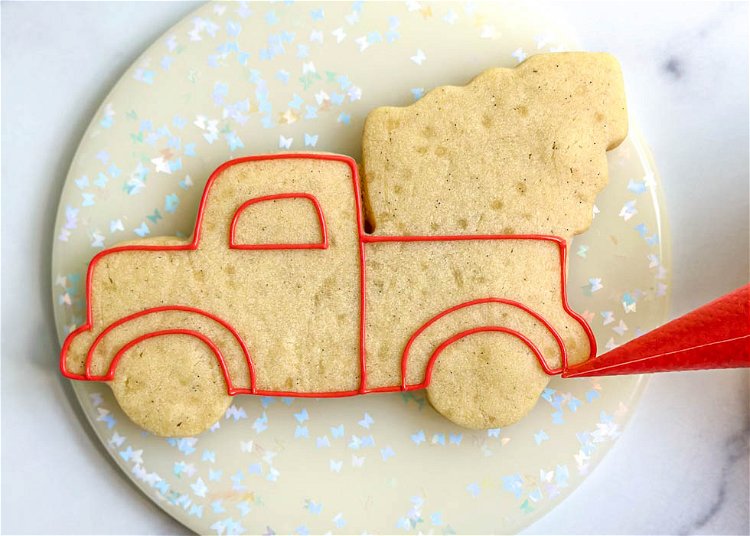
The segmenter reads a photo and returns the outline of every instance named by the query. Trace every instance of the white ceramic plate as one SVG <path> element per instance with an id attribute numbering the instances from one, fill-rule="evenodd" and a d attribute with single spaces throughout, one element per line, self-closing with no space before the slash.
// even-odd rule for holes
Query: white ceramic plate
<path id="1" fill-rule="evenodd" d="M 61 197 L 53 259 L 54 306 L 60 338 L 83 321 L 82 279 L 87 261 L 103 247 L 140 236 L 187 234 L 192 227 L 202 186 L 213 168 L 232 157 L 285 150 L 323 150 L 359 156 L 362 123 L 368 111 L 379 105 L 406 105 L 436 85 L 463 84 L 488 67 L 515 65 L 527 55 L 576 47 L 568 32 L 518 4 L 423 4 L 415 3 L 208 4 L 169 30 L 136 61 L 106 98 L 81 141 Z M 74 382 L 81 406 L 104 445 L 137 486 L 174 518 L 199 533 L 274 532 L 278 533 L 509 532 L 520 530 L 562 500 L 587 476 L 623 430 L 644 382 L 638 377 L 592 380 L 554 380 L 532 413 L 515 427 L 480 432 L 461 430 L 435 414 L 421 392 L 327 400 L 239 397 L 214 430 L 194 439 L 164 440 L 142 432 L 122 414 L 106 385 Z M 610 156 L 611 183 L 598 199 L 593 228 L 575 240 L 571 252 L 569 292 L 571 304 L 588 318 L 604 351 L 662 322 L 667 308 L 669 254 L 657 176 L 642 142 L 633 135 Z"/>

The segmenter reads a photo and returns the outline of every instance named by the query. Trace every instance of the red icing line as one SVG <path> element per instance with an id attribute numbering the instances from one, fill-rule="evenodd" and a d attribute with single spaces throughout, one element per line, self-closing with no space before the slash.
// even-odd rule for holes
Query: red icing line
<path id="1" fill-rule="evenodd" d="M 421 326 L 410 338 L 405 347 L 402 357 L 401 374 L 402 372 L 402 388 L 406 388 L 406 381 L 409 355 L 412 346 L 416 339 L 428 328 L 436 322 L 449 314 L 461 309 L 476 305 L 488 303 L 500 303 L 516 307 L 528 313 L 544 325 L 555 338 L 561 353 L 561 367 L 551 370 L 544 359 L 540 360 L 540 365 L 545 373 L 549 375 L 554 375 L 559 374 L 567 368 L 567 350 L 560 335 L 548 321 L 542 316 L 523 304 L 516 301 L 498 298 L 484 298 L 463 303 L 452 307 L 441 312 L 433 317 Z"/>
<path id="2" fill-rule="evenodd" d="M 136 338 L 124 345 L 115 355 L 109 369 L 107 376 L 108 380 L 113 379 L 116 367 L 125 352 L 142 341 L 161 336 L 176 335 L 188 335 L 198 338 L 208 346 L 216 356 L 228 386 L 230 383 L 229 375 L 224 358 L 219 348 L 207 337 L 199 332 L 185 329 L 169 329 L 146 333 Z"/>
<path id="3" fill-rule="evenodd" d="M 283 153 L 279 154 L 249 156 L 228 161 L 217 168 L 208 179 L 200 201 L 192 241 L 183 245 L 139 245 L 117 246 L 100 252 L 93 257 L 88 266 L 86 277 L 86 322 L 67 336 L 61 349 L 60 368 L 63 375 L 69 379 L 99 381 L 100 377 L 94 377 L 90 373 L 92 355 L 95 347 L 108 331 L 134 318 L 162 310 L 178 310 L 194 312 L 211 318 L 230 330 L 243 348 L 250 372 L 251 389 L 237 389 L 232 386 L 223 356 L 217 347 L 202 334 L 181 329 L 165 330 L 143 335 L 123 346 L 115 356 L 107 374 L 102 380 L 108 381 L 113 378 L 119 356 L 138 342 L 157 335 L 184 334 L 196 336 L 208 344 L 215 353 L 226 379 L 228 394 L 255 394 L 269 396 L 314 397 L 328 398 L 378 392 L 389 392 L 422 388 L 429 384 L 432 364 L 437 357 L 434 352 L 428 365 L 426 381 L 417 385 L 405 385 L 405 362 L 411 345 L 418 334 L 438 318 L 473 303 L 483 303 L 482 299 L 461 304 L 442 313 L 424 325 L 411 338 L 402 359 L 402 384 L 367 389 L 367 371 L 365 350 L 366 332 L 366 261 L 365 244 L 385 242 L 435 242 L 469 240 L 543 240 L 556 242 L 560 250 L 562 304 L 565 311 L 580 323 L 588 336 L 592 356 L 596 355 L 596 345 L 591 329 L 582 317 L 570 309 L 566 296 L 566 244 L 563 238 L 546 235 L 454 235 L 432 236 L 373 236 L 365 234 L 363 224 L 358 169 L 355 161 L 348 156 L 328 154 Z M 230 324 L 211 314 L 199 309 L 182 306 L 167 306 L 134 313 L 115 322 L 99 335 L 87 353 L 86 374 L 75 374 L 66 369 L 66 356 L 74 337 L 93 328 L 92 297 L 93 272 L 97 264 L 106 256 L 125 251 L 189 251 L 197 249 L 200 242 L 206 202 L 213 182 L 228 168 L 245 162 L 304 159 L 341 162 L 349 166 L 351 172 L 359 246 L 360 280 L 360 316 L 359 339 L 360 382 L 358 390 L 319 392 L 304 392 L 261 390 L 256 388 L 256 377 L 249 351 L 236 330 Z M 234 214 L 230 228 L 229 249 L 325 249 L 328 245 L 328 237 L 322 209 L 314 196 L 303 193 L 284 193 L 247 200 Z M 302 197 L 312 200 L 318 214 L 323 239 L 322 243 L 281 245 L 273 244 L 237 245 L 234 241 L 234 232 L 240 212 L 254 202 L 291 197 Z M 562 340 L 559 334 L 539 315 L 520 303 L 493 298 L 483 300 L 502 302 L 519 307 L 533 315 L 550 329 L 559 344 Z M 537 349 L 535 353 L 546 374 L 556 374 L 560 371 L 549 369 Z M 492 326 L 468 331 L 501 331 L 514 335 L 513 330 Z M 436 354 L 457 338 L 471 334 L 465 332 L 454 336 L 439 347 Z M 534 350 L 533 344 L 521 335 L 517 334 L 524 341 Z M 567 360 L 563 344 L 562 360 Z"/>
<path id="4" fill-rule="evenodd" d="M 518 338 L 533 352 L 539 363 L 548 374 L 544 359 L 540 351 L 532 341 L 519 332 L 508 328 L 497 326 L 484 326 L 466 330 L 456 334 L 439 345 L 430 357 L 425 373 L 425 381 L 414 387 L 420 389 L 425 388 L 430 384 L 431 380 L 432 372 L 435 362 L 446 348 L 457 341 L 475 333 L 490 332 L 498 332 L 508 334 Z"/>
<path id="5" fill-rule="evenodd" d="M 112 331 L 118 327 L 130 321 L 140 317 L 167 311 L 177 311 L 193 313 L 206 317 L 218 323 L 231 332 L 241 347 L 248 366 L 249 377 L 251 389 L 235 389 L 227 375 L 227 384 L 230 391 L 242 391 L 253 392 L 255 383 L 255 373 L 249 351 L 242 338 L 236 330 L 229 324 L 217 316 L 204 310 L 188 306 L 175 305 L 171 306 L 161 306 L 148 309 L 126 316 L 112 323 L 99 334 L 92 344 L 87 354 L 85 365 L 86 379 L 94 381 L 109 381 L 113 380 L 114 374 L 114 370 L 111 366 L 107 375 L 99 377 L 92 374 L 91 369 L 94 355 L 96 348 L 103 339 Z M 220 365 L 222 369 L 227 368 L 222 356 Z"/>
<path id="6" fill-rule="evenodd" d="M 326 225 L 322 209 L 316 197 L 307 193 L 283 193 L 253 198 L 243 203 L 236 211 L 231 221 L 229 237 L 229 249 L 254 250 L 274 250 L 297 249 L 328 249 L 329 245 Z M 236 231 L 236 226 L 240 217 L 244 210 L 253 204 L 280 199 L 294 199 L 301 198 L 311 201 L 316 210 L 321 232 L 321 242 L 317 243 L 295 244 L 237 244 L 235 239 Z"/>
<path id="7" fill-rule="evenodd" d="M 522 234 L 516 235 L 494 234 L 492 235 L 434 235 L 424 236 L 420 235 L 412 236 L 384 236 L 362 235 L 362 240 L 367 243 L 392 242 L 419 242 L 442 241 L 488 240 L 543 240 L 552 241 L 559 244 L 563 248 L 565 248 L 565 240 L 559 237 L 550 235 Z"/>

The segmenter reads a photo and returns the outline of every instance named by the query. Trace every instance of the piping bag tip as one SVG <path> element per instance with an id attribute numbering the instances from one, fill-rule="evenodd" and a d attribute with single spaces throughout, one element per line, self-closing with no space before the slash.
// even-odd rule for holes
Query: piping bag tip
<path id="1" fill-rule="evenodd" d="M 561 375 L 565 378 L 583 377 L 726 368 L 750 367 L 750 283 L 726 295 L 602 355 L 579 364 L 569 366 Z"/>

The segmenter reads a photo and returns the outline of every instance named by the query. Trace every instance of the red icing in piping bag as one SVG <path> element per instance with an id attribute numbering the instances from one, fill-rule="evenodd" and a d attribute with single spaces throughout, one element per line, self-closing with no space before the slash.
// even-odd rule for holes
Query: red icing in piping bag
<path id="1" fill-rule="evenodd" d="M 750 367 L 750 284 L 728 294 L 594 359 L 570 367 L 562 373 L 562 377 L 581 377 L 724 368 Z"/>

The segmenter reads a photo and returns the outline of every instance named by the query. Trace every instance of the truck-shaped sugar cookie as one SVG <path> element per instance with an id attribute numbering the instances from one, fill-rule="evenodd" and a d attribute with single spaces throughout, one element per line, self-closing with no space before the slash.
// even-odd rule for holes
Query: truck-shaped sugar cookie
<path id="1" fill-rule="evenodd" d="M 363 188 L 356 163 L 350 157 L 319 153 L 281 154 L 240 158 L 223 164 L 207 180 L 191 239 L 153 238 L 131 242 L 100 252 L 89 264 L 86 288 L 87 322 L 67 336 L 60 355 L 63 375 L 78 380 L 109 382 L 121 406 L 136 423 L 159 435 L 191 436 L 208 428 L 225 412 L 233 394 L 335 397 L 426 388 L 431 405 L 453 422 L 473 428 L 499 427 L 515 422 L 532 408 L 550 375 L 596 354 L 591 328 L 567 304 L 565 292 L 567 242 L 589 225 L 594 197 L 607 181 L 606 151 L 623 141 L 627 127 L 623 86 L 617 61 L 605 54 L 563 53 L 534 56 L 514 69 L 487 70 L 465 87 L 438 87 L 407 108 L 378 108 L 367 117 L 363 141 Z"/>

